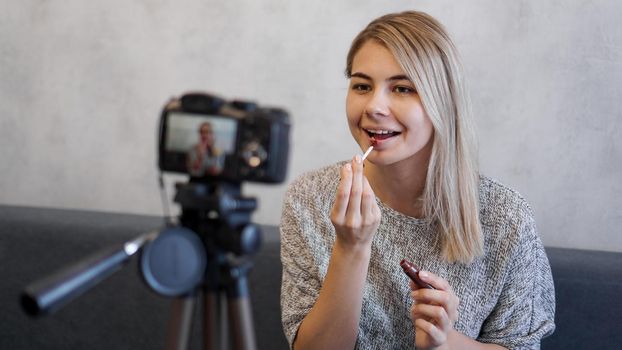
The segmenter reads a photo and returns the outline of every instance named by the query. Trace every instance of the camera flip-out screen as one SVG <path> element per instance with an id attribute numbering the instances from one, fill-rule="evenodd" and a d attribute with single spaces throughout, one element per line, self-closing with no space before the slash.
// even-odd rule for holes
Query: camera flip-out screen
<path id="1" fill-rule="evenodd" d="M 196 177 L 220 175 L 225 166 L 225 157 L 235 152 L 235 145 L 237 133 L 237 123 L 235 119 L 218 116 L 180 112 L 170 112 L 167 117 L 167 122 L 164 150 L 166 155 L 165 166 L 168 170 L 187 173 Z"/>

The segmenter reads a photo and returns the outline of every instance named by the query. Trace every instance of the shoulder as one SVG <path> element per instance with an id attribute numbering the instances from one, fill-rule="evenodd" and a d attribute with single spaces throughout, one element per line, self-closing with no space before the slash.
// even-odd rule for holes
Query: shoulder
<path id="1" fill-rule="evenodd" d="M 340 169 L 344 162 L 339 162 L 321 168 L 303 173 L 297 177 L 288 185 L 286 195 L 288 197 L 294 197 L 307 196 L 308 194 L 321 195 L 336 189 L 340 178 Z"/>
<path id="2" fill-rule="evenodd" d="M 326 166 L 316 170 L 305 172 L 294 179 L 288 186 L 284 197 L 282 218 L 295 218 L 300 219 L 304 217 L 310 220 L 314 220 L 318 218 L 327 215 L 334 201 L 335 194 L 340 178 L 340 169 L 342 162 Z"/>
<path id="3" fill-rule="evenodd" d="M 527 200 L 517 191 L 489 177 L 480 176 L 479 194 L 480 198 L 480 219 L 484 235 L 486 250 L 495 251 L 501 255 L 509 256 L 517 254 L 522 255 L 519 251 L 526 249 L 532 250 L 541 245 L 533 211 Z"/>
<path id="4" fill-rule="evenodd" d="M 330 250 L 330 240 L 333 234 L 333 227 L 330 221 L 330 211 L 334 201 L 335 194 L 339 181 L 339 172 L 341 163 L 336 163 L 322 168 L 304 173 L 297 177 L 289 184 L 283 201 L 280 224 L 281 240 L 282 251 L 300 256 L 304 254 L 310 254 L 321 256 L 324 261 L 324 253 Z"/>
<path id="5" fill-rule="evenodd" d="M 517 191 L 492 178 L 481 175 L 480 177 L 479 194 L 480 212 L 482 224 L 492 224 L 504 221 L 516 224 L 520 221 L 533 218 L 533 212 L 527 200 Z"/>

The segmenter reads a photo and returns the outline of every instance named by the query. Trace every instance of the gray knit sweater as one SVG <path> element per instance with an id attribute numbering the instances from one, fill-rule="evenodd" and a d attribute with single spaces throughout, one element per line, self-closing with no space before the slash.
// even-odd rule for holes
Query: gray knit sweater
<path id="1" fill-rule="evenodd" d="M 412 304 L 407 277 L 402 272 L 399 263 L 404 258 L 446 279 L 460 299 L 459 316 L 454 329 L 481 342 L 496 343 L 511 349 L 538 349 L 542 337 L 550 334 L 554 329 L 555 296 L 550 267 L 529 206 L 518 193 L 486 177 L 480 177 L 480 204 L 481 222 L 485 238 L 484 255 L 468 265 L 444 262 L 441 257 L 441 249 L 435 226 L 427 221 L 403 215 L 378 201 L 382 214 L 381 222 L 373 241 L 372 252 L 364 292 L 356 349 L 414 349 L 414 328 L 409 316 L 409 310 Z M 327 271 L 335 234 L 329 215 L 339 180 L 339 169 L 342 162 L 303 175 L 290 184 L 284 202 L 281 226 L 281 257 L 283 268 L 281 295 L 282 320 L 285 333 L 291 346 L 302 320 L 314 305 Z"/>

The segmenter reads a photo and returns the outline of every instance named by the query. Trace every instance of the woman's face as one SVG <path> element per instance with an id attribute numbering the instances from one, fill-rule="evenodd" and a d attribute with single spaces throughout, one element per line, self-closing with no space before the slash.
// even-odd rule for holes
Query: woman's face
<path id="1" fill-rule="evenodd" d="M 371 162 L 378 165 L 388 165 L 418 158 L 427 161 L 431 151 L 433 135 L 433 126 L 423 107 L 413 83 L 407 76 L 389 50 L 377 41 L 368 40 L 353 57 L 351 78 L 346 103 L 346 111 L 351 134 L 362 149 L 367 149 L 375 138 L 374 151 L 368 157 Z"/>
<path id="2" fill-rule="evenodd" d="M 214 137 L 212 128 L 210 124 L 206 123 L 202 124 L 199 131 L 201 143 L 205 144 L 209 146 L 213 145 L 214 141 Z"/>

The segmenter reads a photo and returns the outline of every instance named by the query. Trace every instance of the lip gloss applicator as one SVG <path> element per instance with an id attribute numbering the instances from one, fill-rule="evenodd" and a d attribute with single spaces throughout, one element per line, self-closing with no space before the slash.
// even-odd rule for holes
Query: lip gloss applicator
<path id="1" fill-rule="evenodd" d="M 361 161 L 364 161 L 366 158 L 371 152 L 376 144 L 376 142 L 375 138 L 372 137 L 371 140 L 371 144 L 370 146 L 363 155 Z"/>
<path id="2" fill-rule="evenodd" d="M 374 147 L 372 144 L 363 155 L 361 159 L 361 161 L 364 161 L 369 154 L 370 154 Z"/>

